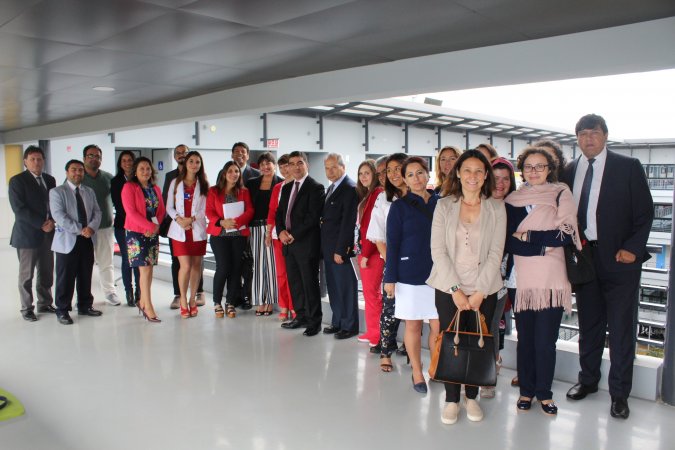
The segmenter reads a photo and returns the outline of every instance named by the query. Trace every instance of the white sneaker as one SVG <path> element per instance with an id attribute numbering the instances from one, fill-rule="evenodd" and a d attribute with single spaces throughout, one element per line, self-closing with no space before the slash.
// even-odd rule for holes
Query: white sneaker
<path id="1" fill-rule="evenodd" d="M 113 306 L 117 306 L 121 304 L 121 302 L 118 297 L 116 293 L 110 293 L 112 294 L 107 294 L 105 297 L 105 301 L 109 304 Z"/>
<path id="2" fill-rule="evenodd" d="M 474 399 L 465 399 L 465 407 L 467 411 L 467 417 L 470 421 L 477 422 L 482 421 L 484 416 L 481 408 L 478 402 Z"/>
<path id="3" fill-rule="evenodd" d="M 459 407 L 459 403 L 454 402 L 450 402 L 446 404 L 446 405 L 442 413 L 441 418 L 442 423 L 449 425 L 455 424 L 458 419 Z"/>

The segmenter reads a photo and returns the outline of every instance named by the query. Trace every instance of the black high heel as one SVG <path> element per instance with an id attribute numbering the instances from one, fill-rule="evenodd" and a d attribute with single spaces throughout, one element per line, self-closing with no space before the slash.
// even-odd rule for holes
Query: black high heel
<path id="1" fill-rule="evenodd" d="M 406 364 L 409 365 L 410 365 L 410 358 L 408 354 L 406 352 Z"/>
<path id="2" fill-rule="evenodd" d="M 426 382 L 424 381 L 417 383 L 415 383 L 413 374 L 412 376 L 411 374 L 411 378 L 413 385 L 414 390 L 419 393 L 426 394 L 428 390 Z"/>

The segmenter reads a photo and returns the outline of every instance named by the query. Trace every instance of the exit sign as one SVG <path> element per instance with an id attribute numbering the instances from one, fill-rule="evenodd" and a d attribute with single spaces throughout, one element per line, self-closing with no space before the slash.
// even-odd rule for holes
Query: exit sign
<path id="1" fill-rule="evenodd" d="M 273 138 L 271 139 L 267 139 L 266 147 L 269 148 L 278 149 L 279 147 L 279 138 Z"/>

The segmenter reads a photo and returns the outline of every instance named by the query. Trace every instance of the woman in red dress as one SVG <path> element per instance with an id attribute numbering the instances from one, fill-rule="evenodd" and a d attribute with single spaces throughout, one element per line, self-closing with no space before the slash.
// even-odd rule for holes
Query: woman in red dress
<path id="1" fill-rule="evenodd" d="M 201 274 L 202 260 L 206 251 L 207 235 L 206 226 L 206 197 L 209 187 L 203 164 L 203 159 L 197 151 L 191 151 L 186 156 L 185 162 L 178 175 L 171 183 L 167 200 L 167 213 L 173 220 L 168 231 L 168 237 L 172 240 L 173 254 L 179 259 L 180 265 L 178 277 L 180 292 L 180 314 L 182 318 L 195 317 L 198 312 L 195 298 Z M 188 286 L 191 286 L 190 301 L 187 300 Z"/>
<path id="2" fill-rule="evenodd" d="M 379 253 L 375 244 L 365 239 L 375 201 L 378 196 L 383 190 L 378 179 L 374 160 L 368 159 L 360 164 L 358 170 L 358 180 L 356 189 L 359 197 L 357 224 L 357 241 L 360 245 L 360 253 L 358 258 L 365 304 L 365 312 L 366 332 L 357 338 L 361 342 L 368 342 L 371 347 L 375 347 L 379 343 L 380 335 L 379 321 L 382 309 L 382 285 L 384 262 Z"/>

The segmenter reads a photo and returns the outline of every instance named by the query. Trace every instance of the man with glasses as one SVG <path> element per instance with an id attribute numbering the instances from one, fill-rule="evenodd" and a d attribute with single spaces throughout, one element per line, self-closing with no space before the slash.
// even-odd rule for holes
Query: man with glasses
<path id="1" fill-rule="evenodd" d="M 276 228 L 279 239 L 282 243 L 292 300 L 297 317 L 289 322 L 284 322 L 281 326 L 288 329 L 306 328 L 303 334 L 307 336 L 314 336 L 319 332 L 322 318 L 321 299 L 319 280 L 320 238 L 320 223 L 324 202 L 324 187 L 308 175 L 308 163 L 306 153 L 296 151 L 289 154 L 289 161 L 288 165 L 293 181 L 283 187 L 276 218 Z"/>
<path id="2" fill-rule="evenodd" d="M 164 203 L 166 206 L 169 193 L 169 189 L 172 181 L 177 178 L 180 171 L 184 166 L 187 154 L 190 150 L 188 146 L 184 144 L 179 144 L 174 148 L 173 155 L 177 168 L 170 171 L 165 174 L 164 183 L 162 193 Z M 178 258 L 173 255 L 173 249 L 172 240 L 169 238 L 169 244 L 172 262 L 171 266 L 172 280 L 174 296 L 169 309 L 178 309 L 180 304 L 180 288 L 178 278 L 180 266 Z M 203 269 L 195 298 L 197 306 L 203 306 L 205 303 L 205 298 L 203 292 Z M 167 214 L 160 228 L 160 233 L 165 237 L 171 222 L 173 219 Z"/>
<path id="3" fill-rule="evenodd" d="M 26 170 L 10 179 L 8 187 L 9 201 L 15 216 L 9 245 L 16 248 L 19 261 L 19 291 L 21 303 L 21 313 L 24 320 L 32 322 L 39 320 L 34 312 L 33 299 L 33 277 L 37 267 L 36 293 L 38 298 L 37 307 L 38 313 L 55 313 L 51 289 L 53 284 L 54 256 L 51 249 L 55 224 L 49 209 L 49 191 L 55 187 L 55 178 L 43 171 L 45 161 L 43 149 L 36 146 L 30 146 L 25 149 L 23 159 Z"/>
<path id="4" fill-rule="evenodd" d="M 83 154 L 85 172 L 82 184 L 94 190 L 99 208 L 101 212 L 101 221 L 94 240 L 94 257 L 99 270 L 100 285 L 105 297 L 105 301 L 110 305 L 117 306 L 121 303 L 116 292 L 114 281 L 114 267 L 113 263 L 114 247 L 114 233 L 113 224 L 112 201 L 110 188 L 113 175 L 100 169 L 102 161 L 102 151 L 97 145 L 91 144 L 84 147 Z"/>
<path id="5" fill-rule="evenodd" d="M 579 230 L 590 249 L 597 277 L 587 284 L 576 286 L 576 297 L 580 334 L 579 344 L 580 370 L 577 384 L 568 391 L 567 397 L 572 400 L 580 400 L 597 391 L 601 375 L 600 371 L 607 330 L 609 330 L 610 366 L 608 381 L 611 400 L 610 413 L 612 417 L 626 419 L 630 416 L 627 399 L 631 391 L 634 359 L 638 297 L 642 263 L 651 256 L 645 251 L 654 213 L 652 198 L 640 160 L 609 151 L 606 147 L 608 128 L 602 116 L 591 114 L 582 117 L 577 123 L 575 131 L 582 155 L 566 166 L 562 180 L 571 187 L 578 209 Z"/>

